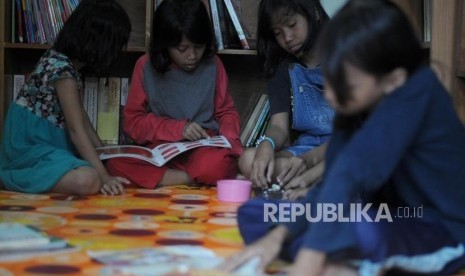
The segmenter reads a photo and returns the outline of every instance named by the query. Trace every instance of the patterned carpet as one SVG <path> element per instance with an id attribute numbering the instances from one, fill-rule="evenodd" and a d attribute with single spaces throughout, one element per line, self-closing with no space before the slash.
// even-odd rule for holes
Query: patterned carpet
<path id="1" fill-rule="evenodd" d="M 51 235 L 63 238 L 77 248 L 65 254 L 46 255 L 27 259 L 11 261 L 0 261 L 0 276 L 17 275 L 118 275 L 91 259 L 86 252 L 90 250 L 121 250 L 172 245 L 199 245 L 211 249 L 219 256 L 224 257 L 239 251 L 244 245 L 237 228 L 236 212 L 239 205 L 219 202 L 216 197 L 216 188 L 209 186 L 189 186 L 181 185 L 154 190 L 136 189 L 127 189 L 124 196 L 107 196 L 99 195 L 84 197 L 70 196 L 55 194 L 34 195 L 0 191 L 0 222 L 16 222 L 35 226 Z M 268 271 L 278 270 L 281 265 L 278 263 Z M 465 276 L 465 272 L 457 275 Z M 216 273 L 207 275 L 220 275 Z"/>
<path id="2" fill-rule="evenodd" d="M 54 194 L 32 195 L 1 191 L 0 196 L 0 222 L 17 222 L 35 226 L 49 234 L 67 239 L 70 244 L 80 247 L 73 252 L 65 254 L 42 256 L 31 259 L 16 261 L 0 262 L 0 275 L 76 275 L 80 274 L 91 275 L 106 275 L 102 265 L 95 262 L 86 254 L 86 250 L 113 250 L 172 245 L 200 245 L 210 249 L 220 256 L 227 256 L 241 249 L 243 245 L 236 223 L 236 211 L 239 205 L 222 203 L 216 199 L 216 188 L 208 186 L 183 186 L 161 188 L 156 190 L 128 189 L 124 196 L 107 196 L 99 195 L 84 197 L 70 196 Z"/>

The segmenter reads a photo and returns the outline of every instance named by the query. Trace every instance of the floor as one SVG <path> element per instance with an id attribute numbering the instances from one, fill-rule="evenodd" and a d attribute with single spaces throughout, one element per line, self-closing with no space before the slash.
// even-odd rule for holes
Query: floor
<path id="1" fill-rule="evenodd" d="M 136 189 L 127 189 L 124 196 L 107 196 L 99 195 L 84 197 L 54 194 L 34 195 L 0 191 L 0 222 L 16 222 L 32 225 L 43 230 L 48 234 L 64 238 L 77 249 L 65 254 L 46 255 L 29 259 L 10 261 L 0 261 L 0 275 L 117 275 L 89 257 L 87 251 L 104 250 L 124 250 L 134 248 L 155 247 L 169 245 L 199 245 L 210 249 L 219 256 L 224 257 L 239 251 L 244 245 L 237 228 L 236 212 L 239 205 L 219 202 L 216 197 L 216 188 L 209 186 L 191 186 L 182 185 L 154 190 Z M 279 262 L 275 268 L 279 271 Z M 465 271 L 460 275 L 465 275 Z"/>
<path id="2" fill-rule="evenodd" d="M 101 264 L 93 261 L 85 251 L 90 250 L 114 250 L 167 245 L 201 245 L 213 250 L 218 256 L 227 256 L 242 249 L 243 243 L 236 225 L 236 211 L 239 205 L 222 203 L 216 199 L 216 188 L 208 186 L 186 186 L 185 185 L 154 190 L 136 189 L 128 189 L 124 196 L 108 196 L 98 195 L 86 197 L 70 196 L 54 194 L 32 195 L 0 191 L 0 222 L 17 222 L 33 225 L 52 235 L 64 238 L 79 249 L 67 254 L 42 256 L 24 260 L 0 262 L 0 275 L 76 275 L 80 274 L 91 275 L 108 275 Z"/>

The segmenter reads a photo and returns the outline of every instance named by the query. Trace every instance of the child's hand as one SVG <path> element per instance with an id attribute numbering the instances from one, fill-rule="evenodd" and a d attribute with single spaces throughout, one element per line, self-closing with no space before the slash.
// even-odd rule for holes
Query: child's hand
<path id="1" fill-rule="evenodd" d="M 124 194 L 124 189 L 123 185 L 127 185 L 130 184 L 130 181 L 122 177 L 115 177 L 109 176 L 104 182 L 100 190 L 101 193 L 105 195 L 117 195 Z"/>
<path id="2" fill-rule="evenodd" d="M 232 272 L 236 270 L 244 264 L 251 259 L 255 257 L 259 257 L 260 262 L 257 268 L 256 274 L 261 275 L 265 270 L 266 266 L 272 262 L 279 254 L 281 250 L 284 239 L 287 232 L 282 232 L 287 230 L 280 229 L 276 228 L 260 239 L 252 244 L 247 246 L 240 252 L 226 259 L 218 268 L 219 270 L 227 272 Z"/>
<path id="3" fill-rule="evenodd" d="M 294 189 L 298 189 L 302 188 L 309 187 L 318 182 L 321 178 L 323 174 L 324 168 L 324 162 L 320 162 L 315 166 L 309 169 L 303 173 L 297 176 L 292 179 L 286 184 L 284 185 L 284 189 L 287 190 Z"/>
<path id="4" fill-rule="evenodd" d="M 208 138 L 210 137 L 206 131 L 200 125 L 195 122 L 190 122 L 185 125 L 183 132 L 183 137 L 188 140 L 193 141 L 199 140 L 203 138 Z"/>
<path id="5" fill-rule="evenodd" d="M 276 179 L 281 186 L 284 186 L 292 179 L 297 177 L 306 171 L 307 169 L 304 159 L 294 156 L 293 157 L 287 158 L 285 163 L 284 163 L 280 169 L 281 173 L 276 177 Z"/>
<path id="6" fill-rule="evenodd" d="M 269 143 L 264 143 L 264 146 L 260 146 L 257 150 L 255 157 L 252 164 L 252 168 L 250 176 L 251 181 L 257 186 L 263 189 L 267 188 L 269 183 L 271 183 L 275 165 L 274 150 Z"/>
<path id="7" fill-rule="evenodd" d="M 308 186 L 310 187 L 306 187 L 291 189 L 285 190 L 282 197 L 283 199 L 288 200 L 295 201 L 304 198 L 307 194 L 309 190 L 312 187 Z"/>

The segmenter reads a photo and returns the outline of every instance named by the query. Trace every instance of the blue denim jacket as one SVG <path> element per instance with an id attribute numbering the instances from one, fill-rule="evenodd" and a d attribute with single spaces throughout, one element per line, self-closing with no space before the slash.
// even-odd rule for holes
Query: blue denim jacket
<path id="1" fill-rule="evenodd" d="M 299 131 L 300 135 L 292 145 L 283 148 L 296 156 L 300 155 L 326 142 L 330 137 L 332 130 L 332 122 L 334 115 L 334 111 L 329 105 L 324 98 L 323 91 L 323 76 L 320 67 L 312 68 L 308 68 L 296 63 L 292 63 L 289 68 L 289 73 L 291 82 L 292 94 L 292 129 Z"/>

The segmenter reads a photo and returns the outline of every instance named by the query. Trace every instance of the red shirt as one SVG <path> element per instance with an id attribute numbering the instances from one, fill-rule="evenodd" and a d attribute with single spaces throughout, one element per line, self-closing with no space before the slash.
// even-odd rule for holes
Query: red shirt
<path id="1" fill-rule="evenodd" d="M 184 140 L 183 134 L 183 130 L 188 121 L 187 119 L 183 120 L 174 119 L 167 117 L 159 117 L 149 111 L 148 105 L 148 101 L 143 84 L 143 69 L 146 63 L 150 62 L 148 55 L 143 55 L 136 63 L 132 77 L 130 90 L 124 111 L 124 117 L 123 128 L 126 133 L 130 137 L 137 143 L 151 148 L 163 142 L 172 142 Z M 214 119 L 219 123 L 219 134 L 225 136 L 231 144 L 233 153 L 240 154 L 243 150 L 239 137 L 240 126 L 239 125 L 239 116 L 230 95 L 227 90 L 228 81 L 225 69 L 220 59 L 215 55 L 217 70 L 216 89 L 214 103 Z"/>

